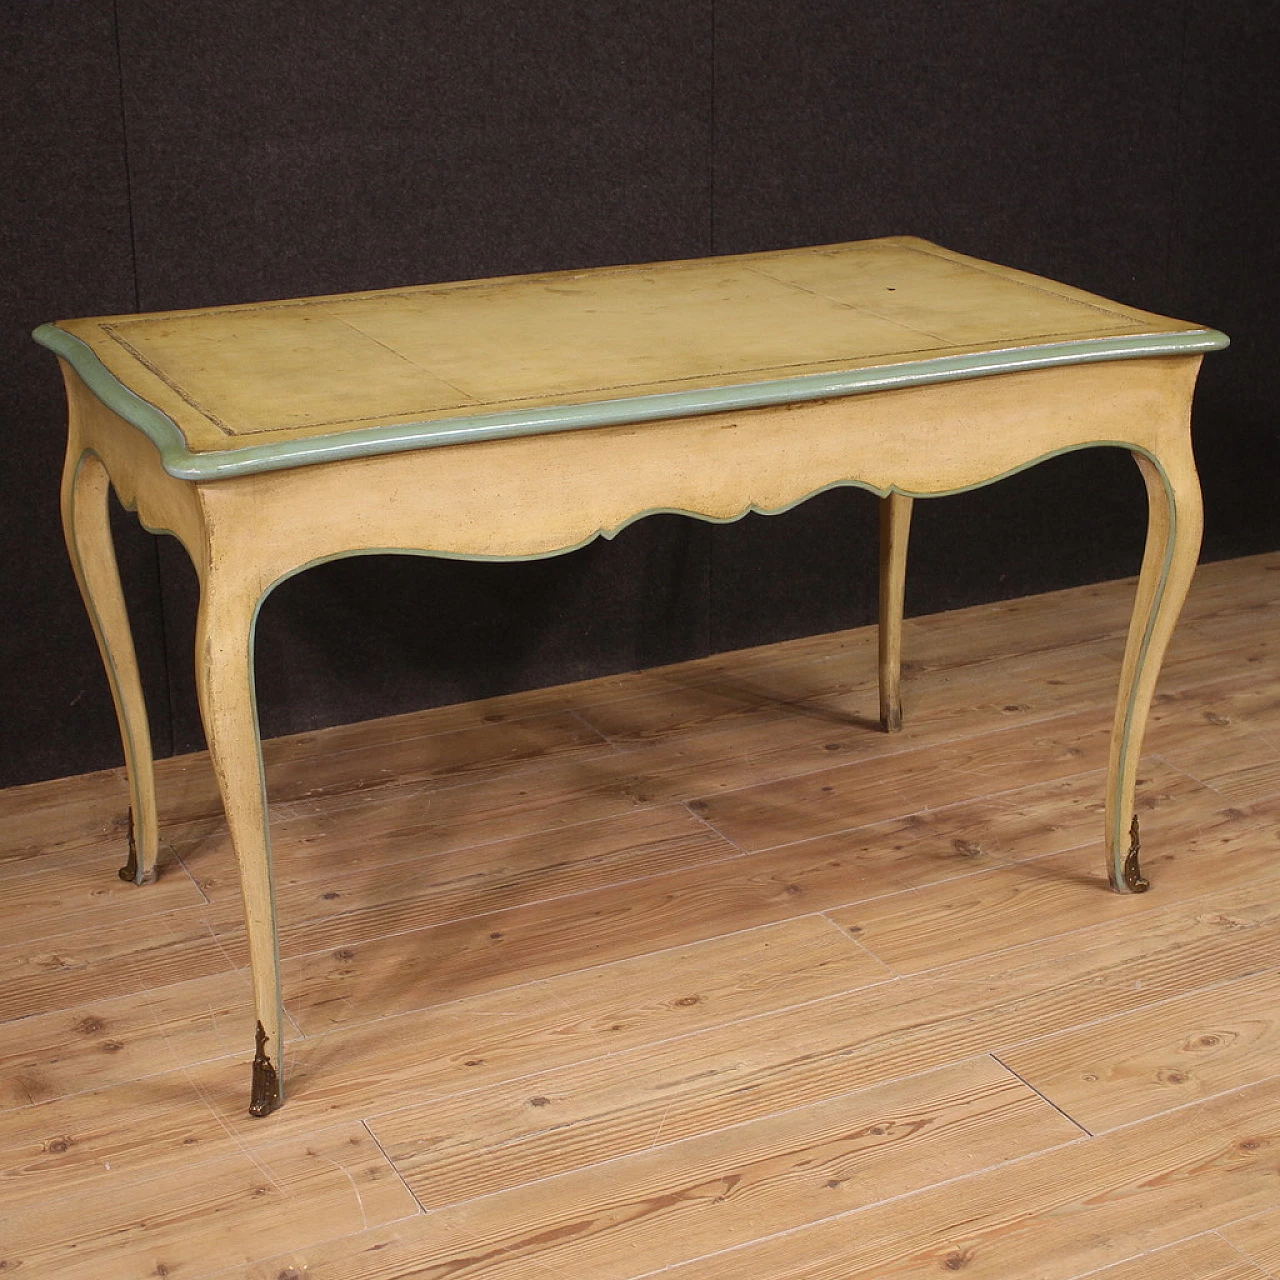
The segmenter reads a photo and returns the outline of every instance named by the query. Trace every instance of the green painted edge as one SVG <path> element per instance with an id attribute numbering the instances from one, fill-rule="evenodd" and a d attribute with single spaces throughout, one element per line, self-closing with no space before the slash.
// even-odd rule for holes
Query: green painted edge
<path id="1" fill-rule="evenodd" d="M 68 361 L 90 389 L 106 406 L 145 433 L 156 447 L 166 472 L 178 479 L 208 481 L 334 461 L 489 440 L 636 423 L 824 399 L 1071 364 L 1201 353 L 1225 348 L 1230 340 L 1219 331 L 1209 329 L 1014 348 L 842 372 L 817 374 L 746 384 L 394 425 L 220 451 L 192 453 L 174 420 L 119 382 L 84 341 L 53 324 L 43 324 L 32 333 L 36 341 Z"/>
<path id="2" fill-rule="evenodd" d="M 157 448 L 167 470 L 170 461 L 197 456 L 189 454 L 185 439 L 176 424 L 164 413 L 129 389 L 110 372 L 85 342 L 52 324 L 42 324 L 33 331 L 32 336 L 37 342 L 69 362 L 92 392 L 111 410 L 143 432 Z"/>

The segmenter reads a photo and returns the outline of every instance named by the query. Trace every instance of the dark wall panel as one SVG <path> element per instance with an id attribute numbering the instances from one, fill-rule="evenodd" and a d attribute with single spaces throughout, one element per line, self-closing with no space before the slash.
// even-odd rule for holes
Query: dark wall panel
<path id="1" fill-rule="evenodd" d="M 111 2 L 66 4 L 63 0 L 25 0 L 0 10 L 0 202 L 0 428 L 4 442 L 4 465 L 0 469 L 0 707 L 0 785 L 89 770 L 122 758 L 111 703 L 92 636 L 64 551 L 58 515 L 58 485 L 65 440 L 65 409 L 56 362 L 29 338 L 33 326 L 58 317 L 128 310 L 134 306 L 126 171 L 122 143 L 119 84 Z M 151 540 L 130 521 L 122 523 L 119 556 L 135 610 L 138 645 L 155 698 L 163 701 L 164 668 L 155 553 Z M 169 750 L 167 719 L 157 725 L 157 747 Z"/>
<path id="2" fill-rule="evenodd" d="M 120 0 L 142 307 L 174 307 L 710 253 L 710 1 L 647 4 L 448 0 L 435 4 L 204 3 L 176 6 L 151 0 Z M 258 649 L 264 732 L 278 733 L 659 660 L 672 661 L 706 648 L 705 538 L 677 524 L 646 522 L 610 545 L 524 569 L 389 559 L 323 567 L 288 585 L 263 610 Z M 201 742 L 189 672 L 195 581 L 172 546 L 164 551 L 176 739 L 185 748 Z"/>
<path id="3" fill-rule="evenodd" d="M 820 0 L 797 11 L 762 0 L 722 0 L 717 4 L 715 242 L 719 253 L 908 233 L 1157 310 L 1168 305 L 1167 268 L 1174 226 L 1183 45 L 1181 11 L 1167 6 L 1048 0 L 910 0 L 880 7 Z M 975 493 L 917 504 L 909 577 L 908 610 L 929 611 L 1134 573 L 1141 557 L 1145 497 L 1136 470 L 1125 456 L 1095 453 L 1056 461 Z M 768 532 L 735 526 L 716 531 L 713 545 L 712 638 L 716 647 L 763 642 L 804 629 L 811 619 L 829 627 L 862 623 L 874 616 L 874 498 L 850 494 L 818 510 L 788 515 L 797 549 L 785 563 L 767 548 Z"/>
<path id="4" fill-rule="evenodd" d="M 551 0 L 389 0 L 375 5 L 291 0 L 265 5 L 243 0 L 173 4 L 157 0 L 119 0 L 142 308 L 187 306 L 677 256 L 709 252 L 710 0 L 644 4 Z"/>
<path id="5" fill-rule="evenodd" d="M 0 785 L 112 764 L 120 757 L 107 689 L 61 546 L 55 506 L 64 416 L 54 361 L 28 339 L 34 324 L 58 316 L 194 305 L 909 233 L 1228 331 L 1234 347 L 1207 360 L 1195 427 L 1208 508 L 1206 554 L 1220 556 L 1279 547 L 1277 257 L 1280 6 L 1242 0 L 912 1 L 876 6 L 820 0 L 798 7 L 747 0 L 599 0 L 280 1 L 24 0 L 0 12 L 0 363 L 0 427 L 10 445 L 0 491 L 0 675 L 5 712 Z M 838 490 L 784 515 L 714 527 L 662 516 L 571 555 L 530 565 L 481 565 L 393 557 L 325 565 L 284 585 L 263 610 L 258 642 L 264 731 L 274 734 L 864 622 L 874 616 L 876 499 L 858 490 Z M 1143 489 L 1127 457 L 1098 451 L 1058 459 L 986 490 L 918 504 L 907 607 L 922 612 L 1134 572 L 1141 554 Z M 161 752 L 200 744 L 191 674 L 195 578 L 180 549 L 119 520 L 121 548 Z"/>
<path id="6" fill-rule="evenodd" d="M 712 651 L 722 651 L 856 625 L 875 618 L 878 584 L 878 519 L 875 498 L 860 489 L 840 488 L 817 496 L 785 513 L 768 516 L 753 514 L 736 523 L 712 528 L 710 578 L 711 589 L 710 632 Z"/>
<path id="7" fill-rule="evenodd" d="M 1162 290 L 1174 185 L 1182 43 L 1179 9 L 1164 5 L 1093 0 L 1064 4 L 1056 0 L 905 0 L 881 6 L 816 0 L 798 11 L 763 0 L 719 0 L 716 11 L 716 250 L 732 252 L 905 233 L 921 235 L 960 250 L 1137 302 Z"/>
<path id="8" fill-rule="evenodd" d="M 1249 0 L 1193 0 L 1187 28 L 1187 67 L 1183 97 L 1177 232 L 1170 259 L 1172 303 L 1194 318 L 1205 318 L 1232 336 L 1232 348 L 1205 361 L 1194 417 L 1197 453 L 1206 495 L 1206 554 L 1213 557 L 1235 556 L 1280 547 L 1280 363 L 1280 256 L 1276 242 L 1280 205 L 1280 5 Z"/>

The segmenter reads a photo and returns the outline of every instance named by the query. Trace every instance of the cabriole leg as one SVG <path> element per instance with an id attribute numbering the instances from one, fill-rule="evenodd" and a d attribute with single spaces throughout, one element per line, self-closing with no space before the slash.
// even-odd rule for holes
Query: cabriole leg
<path id="1" fill-rule="evenodd" d="M 1203 522 L 1201 494 L 1189 440 L 1181 447 L 1155 461 L 1135 451 L 1134 456 L 1145 481 L 1149 507 L 1148 535 L 1124 657 L 1111 744 L 1106 810 L 1108 868 L 1111 885 L 1118 892 L 1144 892 L 1149 886 L 1139 866 L 1139 836 L 1135 805 L 1136 776 L 1148 715 L 1164 654 L 1194 574 L 1200 546 Z"/>
<path id="2" fill-rule="evenodd" d="M 203 581 L 197 632 L 196 669 L 201 712 L 240 875 L 257 1024 L 250 1114 L 266 1116 L 283 1102 L 283 1013 L 267 807 L 253 679 L 253 632 L 258 600 L 258 590 L 229 568 L 209 570 Z"/>
<path id="3" fill-rule="evenodd" d="M 901 686 L 900 682 L 902 626 L 904 608 L 906 567 L 913 499 L 898 493 L 891 493 L 880 501 L 879 663 L 880 716 L 884 731 L 891 733 L 899 731 L 902 726 Z"/>
<path id="4" fill-rule="evenodd" d="M 122 738 L 130 797 L 129 853 L 126 865 L 119 870 L 120 878 L 142 885 L 155 880 L 158 845 L 158 828 L 153 753 L 139 670 L 109 522 L 109 479 L 103 462 L 73 439 L 68 447 L 62 481 L 61 500 L 64 534 L 72 566 L 93 627 L 110 686 Z"/>

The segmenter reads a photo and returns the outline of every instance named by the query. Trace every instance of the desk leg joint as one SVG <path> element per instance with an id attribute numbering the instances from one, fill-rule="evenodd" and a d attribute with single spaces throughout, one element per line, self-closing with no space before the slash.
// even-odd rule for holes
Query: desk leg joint
<path id="1" fill-rule="evenodd" d="M 126 863 L 118 872 L 120 879 L 141 886 L 154 883 L 157 877 L 154 866 L 140 873 L 135 827 L 134 812 L 131 805 L 129 812 L 128 837 L 128 855 Z"/>
<path id="2" fill-rule="evenodd" d="M 282 1100 L 277 1069 L 266 1052 L 268 1036 L 260 1020 L 256 1029 L 256 1047 L 253 1067 L 251 1101 L 249 1109 L 250 1115 L 256 1117 L 266 1116 L 280 1106 Z"/>

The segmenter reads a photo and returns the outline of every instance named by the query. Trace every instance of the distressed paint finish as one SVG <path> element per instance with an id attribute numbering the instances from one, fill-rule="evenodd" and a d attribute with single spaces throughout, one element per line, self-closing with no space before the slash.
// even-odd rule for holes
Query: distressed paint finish
<path id="1" fill-rule="evenodd" d="M 68 545 L 111 681 L 129 767 L 134 842 L 127 871 L 140 885 L 154 876 L 157 841 L 153 764 L 141 687 L 105 513 L 108 482 L 148 528 L 177 536 L 191 556 L 201 587 L 196 659 L 200 706 L 241 877 L 258 1029 L 252 1112 L 263 1115 L 283 1100 L 282 1010 L 271 854 L 253 674 L 253 628 L 264 597 L 284 579 L 325 560 L 375 551 L 514 561 L 563 553 L 659 510 L 720 522 L 786 509 L 834 485 L 859 485 L 882 496 L 881 717 L 888 732 L 900 726 L 901 617 L 912 500 L 977 487 L 1069 450 L 1107 445 L 1131 451 L 1147 483 L 1150 525 L 1116 708 L 1107 796 L 1106 839 L 1110 881 L 1121 892 L 1146 888 L 1137 864 L 1134 801 L 1137 759 L 1160 664 L 1194 569 L 1201 530 L 1200 498 L 1190 443 L 1189 406 L 1202 352 L 1225 345 L 1222 335 L 903 238 L 819 249 L 182 313 L 71 322 L 36 335 L 61 356 L 69 404 L 69 438 L 62 498 Z"/>

